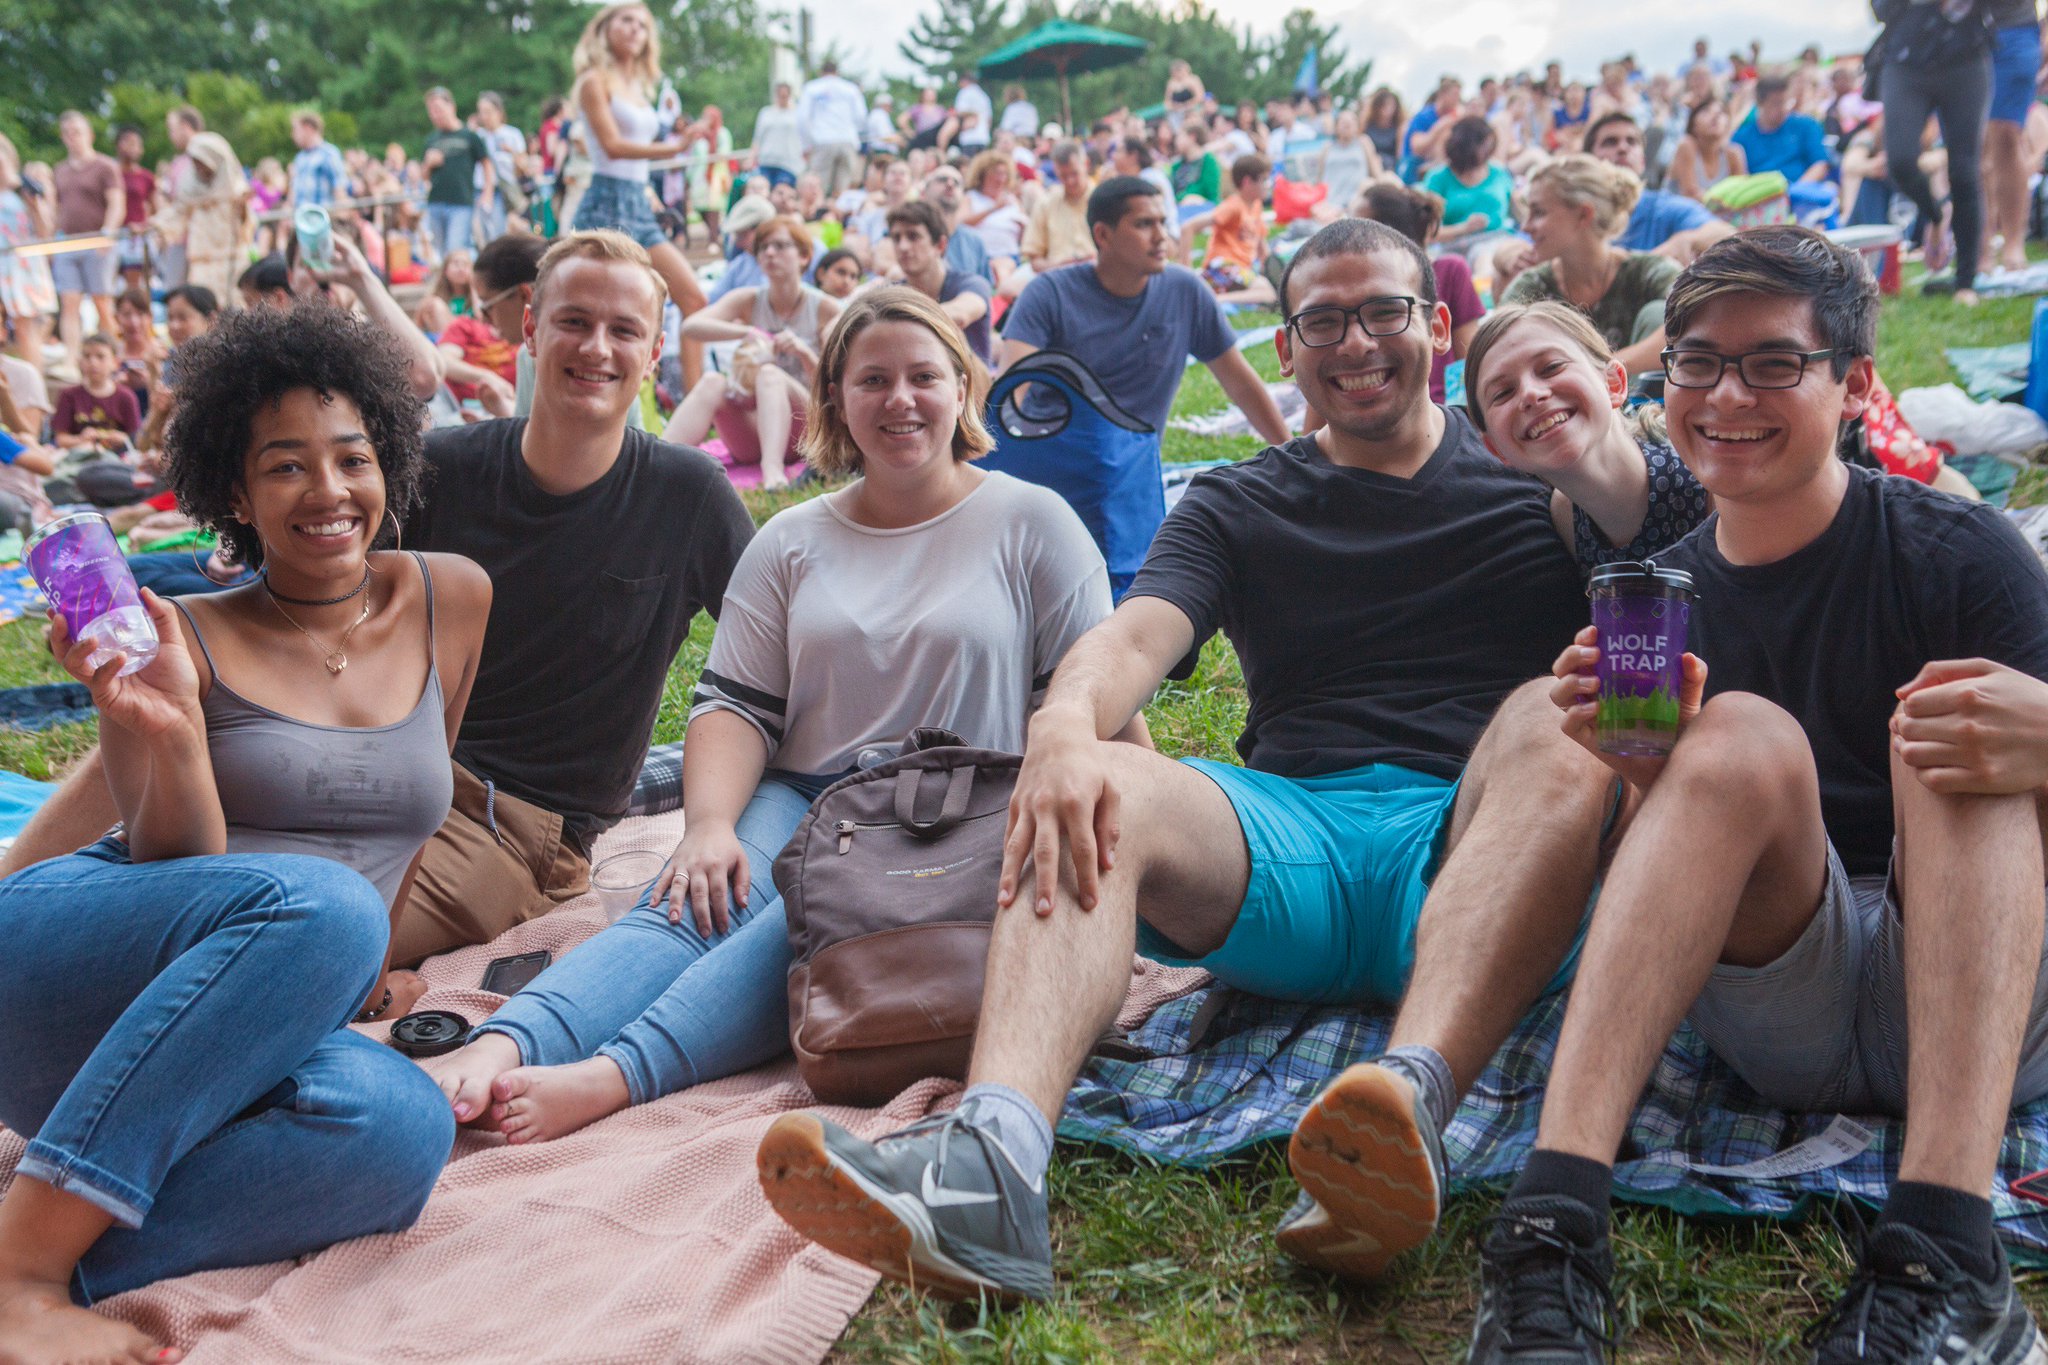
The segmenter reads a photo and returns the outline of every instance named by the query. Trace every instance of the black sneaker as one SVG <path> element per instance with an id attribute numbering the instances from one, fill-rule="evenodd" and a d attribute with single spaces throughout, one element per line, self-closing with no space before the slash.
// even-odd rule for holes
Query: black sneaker
<path id="1" fill-rule="evenodd" d="M 1995 1279 L 1980 1282 L 1961 1270 L 1939 1245 L 1909 1225 L 1880 1223 L 1865 1240 L 1855 1277 L 1829 1314 L 1806 1335 L 1816 1365 L 1833 1365 L 1837 1362 L 1883 1362 L 1887 1365 L 2048 1365 L 2048 1349 L 2014 1287 L 2001 1248 Z"/>
<path id="2" fill-rule="evenodd" d="M 772 1125 L 756 1153 L 759 1177 L 768 1200 L 784 1220 L 809 1239 L 897 1280 L 950 1297 L 1049 1298 L 1053 1287 L 1047 1198 L 1041 1181 L 1029 1184 L 1000 1140 L 955 1112 L 930 1118 L 870 1143 L 813 1114 L 786 1114 Z"/>
<path id="3" fill-rule="evenodd" d="M 1481 1292 L 1469 1360 L 1471 1365 L 1601 1365 L 1612 1360 L 1615 1345 L 1613 1301 L 1609 1285 L 1613 1267 L 1603 1215 L 1578 1200 L 1563 1196 L 1532 1196 L 1507 1200 L 1488 1224 L 1482 1239 Z"/>

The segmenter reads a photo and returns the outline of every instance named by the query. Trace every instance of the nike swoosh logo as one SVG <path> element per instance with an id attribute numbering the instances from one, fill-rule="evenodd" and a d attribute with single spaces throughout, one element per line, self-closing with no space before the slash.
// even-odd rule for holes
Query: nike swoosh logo
<path id="1" fill-rule="evenodd" d="M 998 1201 L 1000 1195 L 948 1190 L 940 1187 L 934 1181 L 933 1166 L 928 1164 L 923 1172 L 921 1188 L 922 1199 L 929 1206 L 940 1207 L 984 1204 Z"/>

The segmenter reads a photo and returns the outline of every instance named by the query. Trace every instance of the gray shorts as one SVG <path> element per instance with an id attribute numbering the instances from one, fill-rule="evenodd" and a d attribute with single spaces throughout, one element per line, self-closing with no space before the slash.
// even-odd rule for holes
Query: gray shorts
<path id="1" fill-rule="evenodd" d="M 1903 925 L 1892 875 L 1849 877 L 1831 846 L 1827 882 L 1819 909 L 1801 938 L 1776 961 L 1758 969 L 1718 964 L 1689 1014 L 1689 1023 L 1715 1053 L 1768 1102 L 1795 1111 L 1905 1114 L 1907 1031 Z M 2012 1098 L 2016 1106 L 2048 1093 L 2048 946 L 2044 944 Z"/>
<path id="2" fill-rule="evenodd" d="M 48 259 L 54 284 L 59 293 L 104 296 L 110 292 L 110 270 L 113 254 L 111 247 L 89 250 L 77 250 L 52 254 Z M 103 319 L 101 326 L 111 329 L 112 319 Z"/>

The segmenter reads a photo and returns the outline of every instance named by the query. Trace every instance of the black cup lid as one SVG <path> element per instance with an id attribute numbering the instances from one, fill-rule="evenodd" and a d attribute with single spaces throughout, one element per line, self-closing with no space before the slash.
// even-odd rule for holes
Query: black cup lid
<path id="1" fill-rule="evenodd" d="M 390 1037 L 390 1045 L 413 1058 L 427 1058 L 446 1054 L 462 1047 L 471 1026 L 464 1016 L 445 1010 L 427 1010 L 406 1015 L 393 1024 Z"/>
<path id="2" fill-rule="evenodd" d="M 1673 588 L 1689 593 L 1694 592 L 1692 575 L 1683 571 L 1660 567 L 1653 561 L 1636 562 L 1624 561 L 1597 566 L 1590 575 L 1589 590 L 1607 587 L 1622 589 L 1633 587 Z"/>

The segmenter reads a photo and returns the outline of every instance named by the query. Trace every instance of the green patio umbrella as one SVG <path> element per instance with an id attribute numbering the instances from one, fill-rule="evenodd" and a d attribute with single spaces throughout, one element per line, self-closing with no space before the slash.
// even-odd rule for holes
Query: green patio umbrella
<path id="1" fill-rule="evenodd" d="M 1004 79 L 1056 76 L 1060 90 L 1063 127 L 1073 129 L 1068 76 L 1106 69 L 1138 60 L 1150 46 L 1146 40 L 1123 33 L 1055 18 L 981 59 L 976 67 L 982 77 Z"/>

